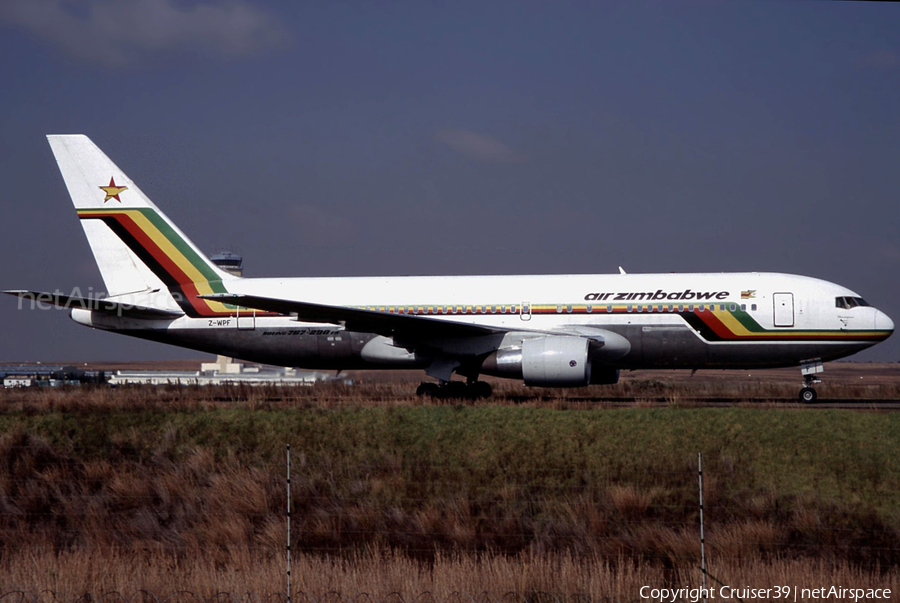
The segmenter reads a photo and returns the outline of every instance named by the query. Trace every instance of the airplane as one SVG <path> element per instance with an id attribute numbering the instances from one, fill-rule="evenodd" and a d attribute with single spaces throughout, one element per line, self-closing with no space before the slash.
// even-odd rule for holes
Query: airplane
<path id="1" fill-rule="evenodd" d="M 19 290 L 5 293 L 69 309 L 72 320 L 89 327 L 261 363 L 311 369 L 421 369 L 436 382 L 423 382 L 416 391 L 421 397 L 490 397 L 492 386 L 478 378 L 485 375 L 522 380 L 529 387 L 571 387 L 617 383 L 621 369 L 752 369 L 799 366 L 803 380 L 799 400 L 812 403 L 824 362 L 849 356 L 888 338 L 895 328 L 891 318 L 845 287 L 812 277 L 775 273 L 705 273 L 625 274 L 563 275 L 298 278 L 240 278 L 219 268 L 85 135 L 51 135 L 47 137 L 108 291 L 103 298 Z"/>

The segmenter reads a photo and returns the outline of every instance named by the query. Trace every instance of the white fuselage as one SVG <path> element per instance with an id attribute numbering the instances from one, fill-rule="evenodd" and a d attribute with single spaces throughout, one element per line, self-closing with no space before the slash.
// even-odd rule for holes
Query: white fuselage
<path id="1" fill-rule="evenodd" d="M 833 359 L 855 353 L 888 337 L 894 326 L 888 317 L 872 306 L 839 307 L 835 300 L 860 297 L 851 290 L 823 280 L 777 273 L 701 273 L 693 274 L 626 274 L 602 275 L 307 278 L 246 278 L 227 282 L 228 292 L 425 317 L 435 320 L 491 326 L 517 334 L 567 332 L 596 328 L 620 334 L 631 347 L 621 357 L 604 361 L 618 368 L 670 367 L 675 368 L 789 366 L 813 359 Z M 423 366 L 427 362 L 415 354 L 363 354 L 363 349 L 376 335 L 350 332 L 335 324 L 298 322 L 286 316 L 266 316 L 246 309 L 236 310 L 233 316 L 155 321 L 150 330 L 146 321 L 132 321 L 74 311 L 73 318 L 86 324 L 194 348 L 226 353 L 242 358 L 292 366 L 323 368 L 371 368 Z"/>

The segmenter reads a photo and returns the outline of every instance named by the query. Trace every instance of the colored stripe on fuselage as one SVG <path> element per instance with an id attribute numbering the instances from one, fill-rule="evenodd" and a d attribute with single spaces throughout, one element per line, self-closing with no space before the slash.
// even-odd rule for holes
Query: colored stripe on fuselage
<path id="1" fill-rule="evenodd" d="M 708 342 L 789 341 L 881 341 L 890 335 L 891 331 L 865 330 L 803 330 L 792 328 L 765 329 L 747 312 L 739 309 L 735 302 L 718 303 L 727 309 L 712 309 L 710 304 L 701 311 L 697 304 L 692 311 L 687 304 L 633 304 L 629 305 L 587 304 L 531 304 L 530 314 L 536 316 L 628 316 L 654 315 L 679 316 Z M 455 304 L 449 305 L 429 304 L 424 305 L 363 306 L 358 309 L 390 313 L 430 316 L 514 316 L 521 314 L 521 306 L 517 304 L 487 304 L 477 305 Z M 736 306 L 735 311 L 726 308 L 730 306 Z"/>

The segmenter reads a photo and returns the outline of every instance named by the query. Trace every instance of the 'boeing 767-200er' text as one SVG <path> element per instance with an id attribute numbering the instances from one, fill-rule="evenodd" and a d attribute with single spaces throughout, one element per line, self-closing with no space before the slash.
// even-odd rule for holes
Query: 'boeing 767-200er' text
<path id="1" fill-rule="evenodd" d="M 800 398 L 812 402 L 823 362 L 848 356 L 888 338 L 895 327 L 890 318 L 844 287 L 815 278 L 775 273 L 632 274 L 529 276 L 310 278 L 242 278 L 226 273 L 208 259 L 91 140 L 82 135 L 52 135 L 48 139 L 109 293 L 101 299 L 30 291 L 6 292 L 70 308 L 72 320 L 90 327 L 262 363 L 317 369 L 422 369 L 438 383 L 422 383 L 419 394 L 488 396 L 491 388 L 478 375 L 514 378 L 532 386 L 569 387 L 616 383 L 620 369 L 700 369 L 800 367 L 804 382 Z M 466 383 L 450 380 L 454 372 L 466 378 Z"/>

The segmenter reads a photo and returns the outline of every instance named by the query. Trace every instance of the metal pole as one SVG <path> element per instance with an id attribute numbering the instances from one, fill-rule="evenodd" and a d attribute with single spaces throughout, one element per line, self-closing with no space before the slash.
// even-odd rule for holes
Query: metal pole
<path id="1" fill-rule="evenodd" d="M 704 603 L 706 603 L 706 574 L 705 551 L 704 528 L 703 503 L 703 490 L 702 467 L 702 454 L 698 452 L 698 466 L 699 486 L 700 520 L 700 533 L 701 555 L 702 585 L 702 591 L 704 594 Z"/>
<path id="2" fill-rule="evenodd" d="M 286 448 L 287 462 L 287 540 L 286 547 L 287 569 L 287 603 L 291 603 L 291 540 L 290 536 L 291 520 L 291 466 L 290 445 L 288 444 Z"/>

